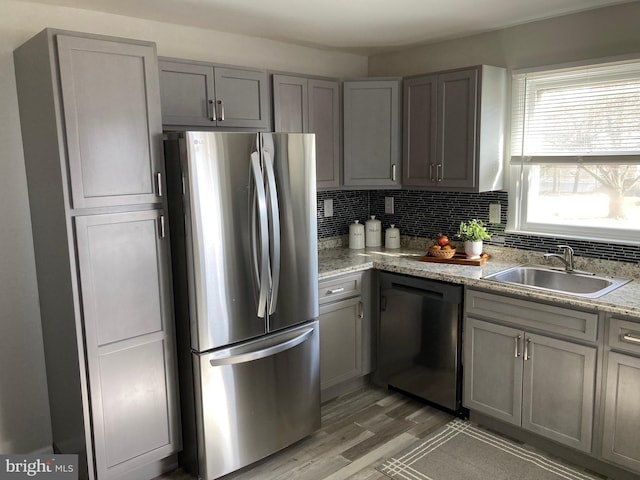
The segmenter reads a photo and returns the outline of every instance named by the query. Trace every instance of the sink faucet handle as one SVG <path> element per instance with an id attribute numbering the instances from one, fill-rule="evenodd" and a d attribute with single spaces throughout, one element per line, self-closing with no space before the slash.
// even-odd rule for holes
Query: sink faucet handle
<path id="1" fill-rule="evenodd" d="M 574 255 L 574 251 L 572 247 L 568 245 L 558 245 L 558 249 L 563 251 L 564 254 L 565 266 L 566 271 L 570 272 L 574 270 L 574 261 L 573 257 Z"/>
<path id="2" fill-rule="evenodd" d="M 557 246 L 558 250 L 561 250 L 566 253 L 569 252 L 572 256 L 574 253 L 574 251 L 572 247 L 568 245 L 559 245 Z"/>

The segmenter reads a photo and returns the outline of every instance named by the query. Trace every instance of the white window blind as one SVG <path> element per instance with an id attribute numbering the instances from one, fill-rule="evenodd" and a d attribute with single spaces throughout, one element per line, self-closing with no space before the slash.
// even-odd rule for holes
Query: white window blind
<path id="1" fill-rule="evenodd" d="M 512 162 L 524 161 L 532 164 L 565 163 L 636 163 L 640 161 L 640 60 L 630 62 L 539 72 L 513 74 L 513 101 L 511 145 Z"/>

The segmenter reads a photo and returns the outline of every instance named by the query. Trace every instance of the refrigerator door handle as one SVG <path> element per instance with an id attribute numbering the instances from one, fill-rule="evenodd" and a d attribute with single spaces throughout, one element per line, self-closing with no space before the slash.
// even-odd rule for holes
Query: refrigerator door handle
<path id="1" fill-rule="evenodd" d="M 271 277 L 271 293 L 269 301 L 269 315 L 274 314 L 276 309 L 279 289 L 280 266 L 281 250 L 279 208 L 278 197 L 274 171 L 271 153 L 267 151 L 263 151 L 264 164 L 266 176 L 267 184 L 268 203 L 270 207 L 270 229 L 271 263 L 270 267 Z"/>
<path id="2" fill-rule="evenodd" d="M 315 328 L 311 327 L 306 329 L 298 335 L 292 338 L 288 338 L 284 341 L 258 350 L 234 354 L 234 350 L 243 349 L 243 347 L 234 347 L 215 353 L 220 358 L 214 358 L 210 360 L 210 365 L 213 367 L 224 365 L 229 365 L 249 362 L 268 357 L 295 347 L 304 342 L 313 335 L 314 329 Z"/>
<path id="3" fill-rule="evenodd" d="M 267 295 L 269 288 L 269 278 L 267 274 L 269 266 L 268 224 L 266 195 L 260 165 L 259 156 L 257 152 L 253 152 L 250 158 L 252 171 L 254 180 L 257 205 L 252 205 L 252 223 L 254 227 L 258 223 L 260 239 L 260 248 L 258 252 L 257 241 L 255 237 L 255 229 L 252 234 L 253 256 L 257 274 L 257 281 L 259 288 L 259 295 L 257 313 L 258 318 L 264 318 L 266 314 Z M 257 209 L 258 214 L 257 218 L 257 223 L 255 213 Z"/>

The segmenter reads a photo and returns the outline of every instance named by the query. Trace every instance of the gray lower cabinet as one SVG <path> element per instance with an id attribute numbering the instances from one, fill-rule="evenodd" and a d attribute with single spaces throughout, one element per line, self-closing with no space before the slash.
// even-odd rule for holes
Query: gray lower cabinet
<path id="1" fill-rule="evenodd" d="M 274 131 L 279 132 L 289 132 L 314 133 L 316 137 L 316 177 L 318 189 L 336 188 L 340 186 L 340 90 L 338 81 L 283 75 L 273 75 L 273 97 Z"/>
<path id="2" fill-rule="evenodd" d="M 320 336 L 320 377 L 323 402 L 343 392 L 343 388 L 348 388 L 351 382 L 370 372 L 370 350 L 367 346 L 370 333 L 362 296 L 362 274 L 358 273 L 325 280 L 319 283 L 320 314 L 319 318 Z"/>
<path id="3" fill-rule="evenodd" d="M 506 115 L 506 69 L 483 65 L 474 67 L 408 78 L 404 80 L 403 91 L 404 124 L 403 129 L 403 166 L 402 183 L 404 187 L 417 187 L 433 190 L 477 192 L 502 189 L 502 171 L 503 143 Z"/>
<path id="4" fill-rule="evenodd" d="M 96 469 L 100 478 L 115 478 L 129 473 L 131 466 L 167 456 L 175 452 L 179 429 L 175 371 L 175 349 L 172 323 L 171 290 L 167 259 L 169 255 L 167 240 L 161 233 L 162 212 L 157 209 L 133 212 L 79 216 L 75 217 L 78 261 L 82 291 L 83 320 L 92 412 Z"/>
<path id="5" fill-rule="evenodd" d="M 476 318 L 474 314 L 492 310 L 508 312 L 509 298 L 471 291 L 467 297 L 464 333 L 464 406 L 585 452 L 591 452 L 593 429 L 597 348 L 533 332 L 517 323 L 529 323 L 525 313 L 519 320 L 518 313 L 513 313 L 513 324 L 501 324 Z M 573 312 L 569 309 L 564 316 L 555 307 L 514 299 L 528 305 L 531 312 L 538 310 L 538 331 L 548 325 L 567 324 Z M 511 308 L 519 308 L 516 302 Z"/>
<path id="6" fill-rule="evenodd" d="M 605 459 L 632 470 L 640 473 L 640 405 L 638 401 L 640 393 L 640 319 L 622 319 L 613 317 L 609 319 L 609 346 L 617 351 L 610 351 L 607 356 L 606 379 L 606 386 L 604 402 L 603 449 L 602 454 Z"/>
<path id="7" fill-rule="evenodd" d="M 165 198 L 161 150 L 162 134 L 155 44 L 145 42 L 46 29 L 14 51 L 14 58 L 36 263 L 54 451 L 79 455 L 78 478 L 84 480 L 149 479 L 177 466 L 177 453 L 181 447 L 168 235 L 164 227 Z"/>
<path id="8" fill-rule="evenodd" d="M 401 121 L 400 80 L 373 80 L 345 81 L 343 85 L 343 138 L 344 186 L 369 188 L 392 187 L 399 187 L 401 178 L 400 167 L 401 155 L 400 125 Z"/>
<path id="9" fill-rule="evenodd" d="M 268 77 L 267 73 L 261 70 L 220 66 L 206 63 L 169 59 L 161 59 L 159 63 L 162 116 L 162 123 L 166 126 L 196 126 L 268 129 L 270 124 Z"/>

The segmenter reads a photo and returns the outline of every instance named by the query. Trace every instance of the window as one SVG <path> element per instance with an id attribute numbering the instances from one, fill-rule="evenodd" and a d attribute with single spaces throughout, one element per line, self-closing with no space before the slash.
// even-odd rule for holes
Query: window
<path id="1" fill-rule="evenodd" d="M 510 229 L 520 232 L 640 244 L 640 59 L 575 68 L 568 68 L 513 74 L 511 153 L 511 176 L 510 203 L 513 207 Z"/>

